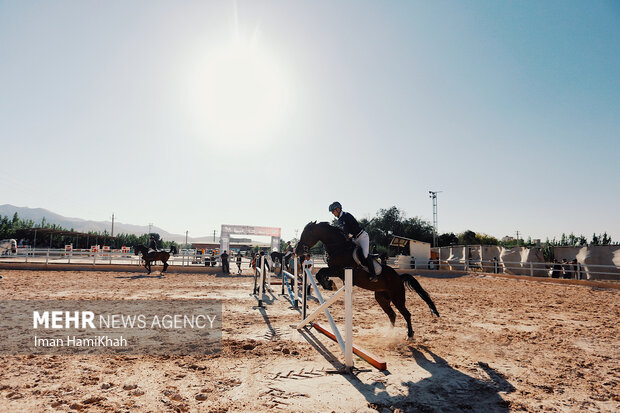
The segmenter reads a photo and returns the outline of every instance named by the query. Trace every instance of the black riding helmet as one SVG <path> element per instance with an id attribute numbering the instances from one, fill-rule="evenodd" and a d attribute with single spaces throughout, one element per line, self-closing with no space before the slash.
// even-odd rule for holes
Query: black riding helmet
<path id="1" fill-rule="evenodd" d="M 337 201 L 336 201 L 329 205 L 329 212 L 333 212 L 334 211 L 338 208 L 342 209 L 342 205 Z"/>

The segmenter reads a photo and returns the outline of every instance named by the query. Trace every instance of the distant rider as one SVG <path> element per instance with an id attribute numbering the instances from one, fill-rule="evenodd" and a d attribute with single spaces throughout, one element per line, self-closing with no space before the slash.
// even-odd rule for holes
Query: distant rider
<path id="1" fill-rule="evenodd" d="M 366 261 L 369 273 L 369 279 L 374 282 L 377 278 L 375 272 L 373 260 L 369 255 L 369 237 L 366 231 L 362 229 L 358 222 L 350 213 L 342 211 L 342 205 L 336 201 L 329 206 L 329 210 L 338 220 L 338 225 L 343 231 L 348 238 L 352 240 L 355 244 L 361 248 L 364 258 Z"/>
<path id="2" fill-rule="evenodd" d="M 228 255 L 226 250 L 224 250 L 222 254 L 220 256 L 222 263 L 222 270 L 224 274 L 230 274 L 228 258 L 229 258 L 229 255 Z"/>
<path id="3" fill-rule="evenodd" d="M 282 263 L 284 268 L 290 268 L 289 265 L 290 258 L 293 253 L 293 249 L 291 245 L 291 244 L 290 240 L 287 244 L 283 258 L 283 263 Z"/>
<path id="4" fill-rule="evenodd" d="M 152 253 L 157 252 L 157 244 L 155 239 L 153 235 L 151 235 L 149 241 L 149 243 L 148 248 L 149 248 L 148 252 L 149 254 Z"/>
<path id="5" fill-rule="evenodd" d="M 241 254 L 239 251 L 236 257 L 236 263 L 238 267 L 238 274 L 240 275 L 242 272 L 241 267 L 242 263 L 242 259 Z"/>

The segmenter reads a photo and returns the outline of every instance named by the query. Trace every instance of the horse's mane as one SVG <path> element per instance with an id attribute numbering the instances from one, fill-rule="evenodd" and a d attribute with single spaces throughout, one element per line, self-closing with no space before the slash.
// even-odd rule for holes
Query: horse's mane
<path id="1" fill-rule="evenodd" d="M 334 226 L 327 222 L 321 222 L 317 223 L 316 221 L 307 224 L 305 229 L 312 225 L 315 225 L 321 228 L 342 239 L 343 243 L 344 242 L 348 239 L 347 238 L 343 231 L 339 228 Z"/>

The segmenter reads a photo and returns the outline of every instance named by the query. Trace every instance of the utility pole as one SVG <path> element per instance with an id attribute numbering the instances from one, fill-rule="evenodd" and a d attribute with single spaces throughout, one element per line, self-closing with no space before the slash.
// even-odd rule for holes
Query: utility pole
<path id="1" fill-rule="evenodd" d="M 149 225 L 149 235 L 151 234 L 151 230 L 153 225 L 155 224 L 152 223 L 147 224 Z"/>
<path id="2" fill-rule="evenodd" d="M 216 230 L 214 230 L 213 233 L 213 240 L 215 243 L 216 234 Z"/>
<path id="3" fill-rule="evenodd" d="M 188 232 L 186 229 L 186 237 L 185 248 L 187 248 L 188 240 Z"/>
<path id="4" fill-rule="evenodd" d="M 112 215 L 112 222 L 111 233 L 111 237 L 114 237 L 114 212 Z"/>
<path id="5" fill-rule="evenodd" d="M 432 198 L 433 206 L 433 247 L 437 247 L 438 241 L 437 243 L 438 231 L 437 208 L 437 194 L 442 192 L 444 191 L 429 191 L 429 197 Z"/>
<path id="6" fill-rule="evenodd" d="M 519 244 L 519 232 L 517 229 L 516 234 L 516 245 L 518 248 Z"/>

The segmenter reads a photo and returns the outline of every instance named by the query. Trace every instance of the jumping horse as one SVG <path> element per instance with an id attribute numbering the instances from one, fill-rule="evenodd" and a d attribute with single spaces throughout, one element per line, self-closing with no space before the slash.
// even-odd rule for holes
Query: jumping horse
<path id="1" fill-rule="evenodd" d="M 299 242 L 296 248 L 297 255 L 304 253 L 321 240 L 324 244 L 328 254 L 327 267 L 318 271 L 316 278 L 325 290 L 335 290 L 335 284 L 328 278 L 334 276 L 344 280 L 344 268 L 353 268 L 353 285 L 367 290 L 374 291 L 376 300 L 394 326 L 396 315 L 390 304 L 393 304 L 403 316 L 407 324 L 407 340 L 412 339 L 414 332 L 411 321 L 411 315 L 405 305 L 405 286 L 410 290 L 415 290 L 426 303 L 434 315 L 439 316 L 437 309 L 429 295 L 411 274 L 398 274 L 391 266 L 381 265 L 381 273 L 376 281 L 371 281 L 367 270 L 356 262 L 353 256 L 356 245 L 349 241 L 344 233 L 338 228 L 333 226 L 326 222 L 317 223 L 315 221 L 307 224 L 303 231 Z"/>
<path id="2" fill-rule="evenodd" d="M 155 251 L 149 253 L 149 249 L 145 246 L 141 244 L 134 246 L 134 254 L 137 255 L 141 254 L 144 261 L 144 265 L 149 275 L 151 272 L 151 263 L 157 261 L 162 261 L 163 265 L 162 273 L 164 273 L 168 267 L 168 262 L 170 255 L 174 255 L 178 253 L 177 248 L 172 244 L 170 248 L 170 252 L 164 251 Z"/>

